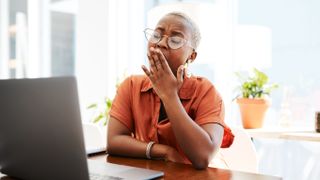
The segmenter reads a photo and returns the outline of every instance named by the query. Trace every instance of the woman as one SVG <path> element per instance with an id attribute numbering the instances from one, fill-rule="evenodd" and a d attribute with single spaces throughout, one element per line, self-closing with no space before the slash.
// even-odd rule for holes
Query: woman
<path id="1" fill-rule="evenodd" d="M 164 16 L 158 23 L 155 30 L 146 29 L 145 33 L 148 40 L 148 56 L 150 67 L 141 66 L 145 74 L 128 77 L 119 87 L 110 112 L 110 121 L 108 127 L 108 153 L 112 155 L 116 155 L 154 159 L 162 159 L 175 162 L 184 163 L 191 163 L 196 169 L 205 169 L 220 147 L 227 147 L 231 145 L 233 140 L 233 135 L 230 130 L 224 123 L 224 108 L 222 100 L 219 94 L 212 84 L 204 78 L 192 76 L 189 76 L 186 69 L 186 65 L 195 60 L 197 54 L 196 49 L 199 43 L 200 35 L 198 28 L 191 19 L 182 13 L 173 12 Z"/>

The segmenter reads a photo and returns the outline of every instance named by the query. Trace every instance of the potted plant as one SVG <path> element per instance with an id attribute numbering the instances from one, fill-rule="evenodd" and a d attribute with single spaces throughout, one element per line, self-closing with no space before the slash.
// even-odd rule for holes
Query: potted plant
<path id="1" fill-rule="evenodd" d="M 238 94 L 235 99 L 236 99 L 240 110 L 242 122 L 244 128 L 261 128 L 264 120 L 265 114 L 271 103 L 271 101 L 268 97 L 273 89 L 278 87 L 276 83 L 270 84 L 268 83 L 269 79 L 267 75 L 254 67 L 252 76 L 244 76 L 243 74 L 237 73 L 236 74 L 240 80 L 240 84 L 237 89 L 239 93 Z"/>

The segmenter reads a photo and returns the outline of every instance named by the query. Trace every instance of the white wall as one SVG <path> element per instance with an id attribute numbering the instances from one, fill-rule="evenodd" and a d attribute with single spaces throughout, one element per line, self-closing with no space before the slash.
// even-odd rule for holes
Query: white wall
<path id="1" fill-rule="evenodd" d="M 9 75 L 8 70 L 9 49 L 9 45 L 8 30 L 9 23 L 8 0 L 1 0 L 0 3 L 0 78 L 8 78 Z"/>
<path id="2" fill-rule="evenodd" d="M 108 41 L 107 37 L 108 29 L 107 23 L 108 13 L 107 11 L 108 1 L 94 0 L 79 0 L 78 9 L 78 13 L 76 21 L 76 75 L 78 79 L 79 94 L 81 107 L 83 113 L 88 105 L 95 102 L 107 94 L 107 87 L 108 81 L 107 77 L 108 73 L 107 65 L 108 51 Z M 83 118 L 87 118 L 84 115 Z"/>
<path id="3" fill-rule="evenodd" d="M 27 47 L 28 57 L 26 60 L 26 66 L 27 70 L 26 74 L 28 78 L 42 77 L 46 77 L 50 76 L 50 64 L 51 58 L 50 60 L 51 54 L 50 56 L 51 49 L 50 42 L 50 13 L 49 9 L 50 5 L 50 0 L 34 0 L 32 1 L 28 1 L 28 5 L 27 9 L 28 13 L 27 19 L 28 23 L 28 43 Z"/>
<path id="4" fill-rule="evenodd" d="M 78 78 L 80 98 L 82 113 L 84 120 L 87 120 L 86 113 L 87 113 L 86 106 L 92 103 L 98 102 L 102 102 L 105 97 L 113 98 L 115 94 L 117 80 L 122 78 L 125 73 L 129 74 L 133 73 L 142 72 L 140 66 L 144 63 L 145 57 L 145 42 L 143 32 L 145 25 L 145 16 L 144 1 L 137 1 L 125 0 L 119 1 L 83 0 L 79 0 L 78 9 L 78 13 L 76 22 L 76 75 Z"/>

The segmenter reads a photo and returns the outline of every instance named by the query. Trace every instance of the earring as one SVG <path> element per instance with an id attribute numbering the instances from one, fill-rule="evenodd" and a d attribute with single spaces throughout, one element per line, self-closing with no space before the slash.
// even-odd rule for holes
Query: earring
<path id="1" fill-rule="evenodd" d="M 188 59 L 185 66 L 187 72 L 186 75 L 187 78 L 190 78 L 192 74 L 191 73 L 188 68 L 189 66 L 189 64 L 193 61 L 190 59 Z"/>

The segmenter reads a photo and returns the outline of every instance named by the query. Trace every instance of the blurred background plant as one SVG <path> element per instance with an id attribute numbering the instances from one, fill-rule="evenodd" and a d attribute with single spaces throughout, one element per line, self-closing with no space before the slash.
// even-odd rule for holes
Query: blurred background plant
<path id="1" fill-rule="evenodd" d="M 93 103 L 88 106 L 87 105 L 87 109 L 94 111 L 94 114 L 92 119 L 91 122 L 96 123 L 100 123 L 104 126 L 106 126 L 108 122 L 109 116 L 109 112 L 110 112 L 113 100 L 114 99 L 112 99 L 108 97 L 104 97 L 104 98 L 103 102 L 95 103 Z M 117 78 L 116 83 L 116 89 L 118 89 L 118 88 L 122 82 L 127 76 L 126 70 L 125 70 L 122 76 L 123 77 Z"/>
<path id="2" fill-rule="evenodd" d="M 110 98 L 106 97 L 105 98 L 103 103 L 96 103 L 90 104 L 87 108 L 87 109 L 91 109 L 96 111 L 96 114 L 95 114 L 93 119 L 92 120 L 93 123 L 100 123 L 100 122 L 104 125 L 102 126 L 106 126 L 109 118 L 109 114 L 112 104 L 112 100 Z"/>
<path id="3" fill-rule="evenodd" d="M 235 98 L 234 99 L 240 98 L 240 97 L 244 98 L 248 98 L 252 99 L 257 98 L 264 98 L 266 94 L 267 95 L 270 96 L 271 91 L 277 88 L 278 88 L 278 84 L 274 83 L 270 84 L 268 76 L 264 73 L 255 68 L 253 70 L 253 74 L 249 76 L 245 76 L 244 74 L 237 72 L 235 73 L 238 78 L 240 82 L 240 85 L 236 88 L 237 94 Z"/>

